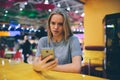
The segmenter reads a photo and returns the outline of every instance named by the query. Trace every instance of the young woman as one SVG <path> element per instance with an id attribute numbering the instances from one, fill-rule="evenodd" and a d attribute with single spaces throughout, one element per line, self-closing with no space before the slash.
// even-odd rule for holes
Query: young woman
<path id="1" fill-rule="evenodd" d="M 81 69 L 81 65 L 82 53 L 80 44 L 78 38 L 74 36 L 73 35 L 72 30 L 71 32 L 69 17 L 68 17 L 66 12 L 61 9 L 59 8 L 60 9 L 55 9 L 50 15 L 48 19 L 48 35 L 49 36 L 40 38 L 39 43 L 38 41 L 38 46 L 37 50 L 36 57 L 33 63 L 33 69 L 36 71 L 53 70 L 58 71 L 69 72 L 80 73 Z M 46 59 L 41 59 L 41 49 L 43 48 L 47 48 L 45 47 L 50 47 L 54 48 L 55 56 L 56 59 L 52 61 L 48 62 L 47 61 L 51 59 L 54 56 L 51 56 L 51 55 L 45 58 Z"/>

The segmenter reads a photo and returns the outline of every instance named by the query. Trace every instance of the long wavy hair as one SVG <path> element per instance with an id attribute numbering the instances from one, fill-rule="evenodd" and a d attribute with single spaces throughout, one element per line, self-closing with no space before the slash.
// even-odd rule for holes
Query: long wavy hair
<path id="1" fill-rule="evenodd" d="M 54 12 L 53 10 L 49 16 L 47 25 L 48 35 L 48 44 L 50 42 L 50 38 L 54 37 L 53 36 L 50 28 L 50 23 L 52 16 L 56 14 L 61 14 L 59 15 L 63 16 L 63 21 L 64 19 L 63 24 L 63 39 L 66 41 L 69 37 L 73 35 L 72 30 L 71 32 L 70 20 L 67 14 L 63 9 L 57 8 L 55 10 L 54 8 Z"/>

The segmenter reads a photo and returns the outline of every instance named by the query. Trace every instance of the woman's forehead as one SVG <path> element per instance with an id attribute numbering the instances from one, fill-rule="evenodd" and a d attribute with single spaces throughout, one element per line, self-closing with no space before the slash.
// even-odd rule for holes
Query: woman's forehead
<path id="1" fill-rule="evenodd" d="M 63 16 L 59 14 L 55 14 L 51 17 L 51 21 L 58 21 L 63 22 Z"/>

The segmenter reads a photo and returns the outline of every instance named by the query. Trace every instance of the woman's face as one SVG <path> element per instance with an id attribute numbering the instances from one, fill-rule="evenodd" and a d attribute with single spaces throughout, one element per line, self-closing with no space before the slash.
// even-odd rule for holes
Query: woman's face
<path id="1" fill-rule="evenodd" d="M 64 19 L 63 21 L 63 16 L 59 14 L 55 14 L 51 17 L 50 24 L 50 28 L 53 35 L 53 37 L 58 37 L 58 38 L 63 36 L 63 23 Z"/>

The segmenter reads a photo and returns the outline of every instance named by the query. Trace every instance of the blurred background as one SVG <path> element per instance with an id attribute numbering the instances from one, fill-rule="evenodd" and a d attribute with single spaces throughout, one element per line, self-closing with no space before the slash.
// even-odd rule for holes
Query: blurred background
<path id="1" fill-rule="evenodd" d="M 119 6 L 120 0 L 0 0 L 0 57 L 2 57 L 9 58 L 14 57 L 18 58 L 22 52 L 23 48 L 22 49 L 24 41 L 25 43 L 25 38 L 23 37 L 27 36 L 30 43 L 31 43 L 31 48 L 30 46 L 31 53 L 30 55 L 34 56 L 36 52 L 37 43 L 39 39 L 43 36 L 47 36 L 47 29 L 46 31 L 47 24 L 46 26 L 47 19 L 52 10 L 57 7 L 66 10 L 70 18 L 71 24 L 71 28 L 75 36 L 77 36 L 79 40 L 82 50 L 83 54 L 82 69 L 82 73 L 84 74 L 108 78 L 111 80 L 119 80 L 120 78 L 120 68 L 119 70 L 120 64 L 119 62 L 120 52 L 120 8 Z M 18 55 L 14 56 L 14 54 Z"/>
<path id="2" fill-rule="evenodd" d="M 82 33 L 84 32 L 83 23 L 84 14 L 83 7 L 83 3 L 78 0 L 0 0 L 0 36 L 2 36 L 7 40 L 14 40 L 23 39 L 23 36 L 27 34 L 31 39 L 33 37 L 38 39 L 42 36 L 46 35 L 47 31 L 46 30 L 46 22 L 48 17 L 50 13 L 54 8 L 59 7 L 66 10 L 68 14 L 70 17 L 72 28 L 73 32 L 78 33 Z M 75 36 L 82 37 L 83 37 L 83 35 L 80 34 L 78 35 Z M 9 42 L 11 41 L 8 41 L 7 45 L 9 45 Z"/>

